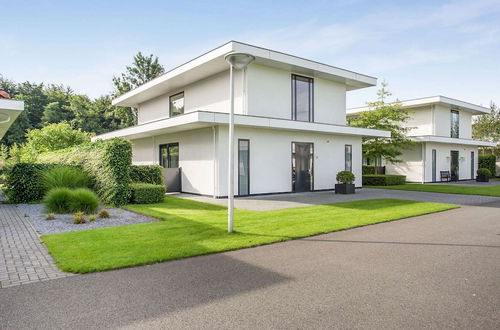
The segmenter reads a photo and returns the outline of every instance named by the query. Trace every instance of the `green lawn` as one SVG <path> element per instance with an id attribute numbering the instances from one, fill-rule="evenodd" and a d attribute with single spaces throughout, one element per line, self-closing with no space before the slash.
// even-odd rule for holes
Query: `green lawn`
<path id="1" fill-rule="evenodd" d="M 226 207 L 173 197 L 166 197 L 165 202 L 151 205 L 128 205 L 128 209 L 164 220 L 159 222 L 47 235 L 43 235 L 42 239 L 55 259 L 58 266 L 65 271 L 83 273 L 140 265 L 242 248 L 270 243 L 388 221 L 446 210 L 458 207 L 454 205 L 387 199 L 372 200 L 259 212 L 235 209 L 235 233 L 227 234 Z"/>
<path id="2" fill-rule="evenodd" d="M 420 191 L 428 192 L 445 193 L 454 194 L 477 195 L 492 196 L 496 197 L 500 197 L 500 185 L 494 186 L 484 186 L 480 187 L 474 186 L 448 185 L 442 184 L 402 184 L 404 185 L 384 186 L 363 186 L 369 188 L 373 188 L 390 189 L 397 190 Z"/>

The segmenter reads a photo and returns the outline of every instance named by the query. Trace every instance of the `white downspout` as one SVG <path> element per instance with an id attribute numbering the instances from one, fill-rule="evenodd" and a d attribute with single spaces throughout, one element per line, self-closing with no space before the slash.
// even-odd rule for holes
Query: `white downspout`
<path id="1" fill-rule="evenodd" d="M 217 187 L 218 189 L 217 181 L 218 183 L 217 176 L 217 144 L 216 146 L 217 140 L 217 134 L 216 127 L 212 125 L 213 139 L 213 198 L 217 198 Z"/>
<path id="2" fill-rule="evenodd" d="M 426 143 L 424 142 L 422 142 L 422 170 L 423 174 L 422 179 L 422 183 L 425 183 L 426 175 Z"/>

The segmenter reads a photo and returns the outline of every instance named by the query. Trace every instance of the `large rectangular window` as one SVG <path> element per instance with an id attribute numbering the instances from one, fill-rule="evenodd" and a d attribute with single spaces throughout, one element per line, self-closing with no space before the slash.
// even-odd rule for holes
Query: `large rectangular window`
<path id="1" fill-rule="evenodd" d="M 345 145 L 345 171 L 353 172 L 352 171 L 352 145 Z"/>
<path id="2" fill-rule="evenodd" d="M 305 77 L 292 74 L 292 120 L 314 122 L 314 106 L 313 102 L 314 96 L 314 83 L 312 78 Z"/>
<path id="3" fill-rule="evenodd" d="M 250 140 L 240 139 L 238 141 L 238 195 L 242 196 L 243 195 L 249 195 L 250 193 L 250 144 Z"/>
<path id="4" fill-rule="evenodd" d="M 179 166 L 179 143 L 171 143 L 167 144 L 163 144 L 159 146 L 159 154 L 160 166 L 161 166 L 165 168 L 178 168 Z"/>
<path id="5" fill-rule="evenodd" d="M 173 117 L 184 113 L 184 92 L 180 92 L 180 93 L 170 96 L 169 101 L 170 113 L 170 117 Z"/>
<path id="6" fill-rule="evenodd" d="M 451 110 L 451 137 L 454 138 L 459 138 L 459 111 L 455 110 Z"/>

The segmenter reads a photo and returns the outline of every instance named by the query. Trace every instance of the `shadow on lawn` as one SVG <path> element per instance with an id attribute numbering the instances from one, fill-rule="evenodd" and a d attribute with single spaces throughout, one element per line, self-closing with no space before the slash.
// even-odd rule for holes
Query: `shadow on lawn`
<path id="1" fill-rule="evenodd" d="M 423 202 L 410 200 L 390 199 L 369 199 L 367 200 L 362 200 L 349 202 L 345 202 L 332 204 L 327 204 L 324 206 L 343 208 L 357 210 L 366 210 L 364 211 L 384 209 L 392 207 L 408 206 L 416 204 L 420 204 Z"/>

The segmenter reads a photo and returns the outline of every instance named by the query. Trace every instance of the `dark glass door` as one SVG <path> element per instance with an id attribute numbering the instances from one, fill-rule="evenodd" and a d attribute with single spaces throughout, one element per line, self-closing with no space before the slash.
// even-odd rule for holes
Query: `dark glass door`
<path id="1" fill-rule="evenodd" d="M 475 177 L 475 154 L 473 150 L 471 153 L 471 179 L 474 179 Z"/>
<path id="2" fill-rule="evenodd" d="M 292 142 L 292 188 L 294 192 L 304 192 L 313 190 L 313 155 L 314 157 L 313 144 L 311 143 L 304 143 Z"/>
<path id="3" fill-rule="evenodd" d="M 450 170 L 451 178 L 454 182 L 455 181 L 459 180 L 459 152 L 457 151 L 453 151 L 453 149 L 450 153 L 450 158 L 451 156 L 450 163 Z"/>
<path id="4" fill-rule="evenodd" d="M 432 182 L 436 182 L 436 171 L 437 173 L 436 166 L 436 149 L 432 149 Z"/>

